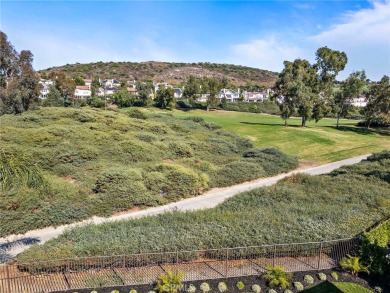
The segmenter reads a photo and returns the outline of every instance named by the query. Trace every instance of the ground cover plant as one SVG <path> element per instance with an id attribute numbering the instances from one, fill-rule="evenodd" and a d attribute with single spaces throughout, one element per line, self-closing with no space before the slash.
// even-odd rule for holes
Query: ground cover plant
<path id="1" fill-rule="evenodd" d="M 257 189 L 240 194 L 211 209 L 189 212 L 175 212 L 135 220 L 84 226 L 67 231 L 57 238 L 38 246 L 33 247 L 19 256 L 19 263 L 63 257 L 76 257 L 106 254 L 137 253 L 141 252 L 174 251 L 245 246 L 278 243 L 290 243 L 329 240 L 355 236 L 373 224 L 389 215 L 390 197 L 389 192 L 390 184 L 381 174 L 373 171 L 380 169 L 385 172 L 390 170 L 389 151 L 383 151 L 356 165 L 343 167 L 329 174 L 314 176 L 299 174 L 284 179 L 270 187 Z"/>
<path id="2" fill-rule="evenodd" d="M 20 115 L 4 115 L 0 117 L 0 147 L 5 154 L 20 158 L 41 170 L 47 183 L 46 189 L 39 190 L 28 184 L 0 191 L 0 237 L 15 233 L 20 233 L 37 228 L 74 222 L 96 215 L 105 216 L 118 212 L 159 205 L 200 194 L 209 188 L 229 185 L 290 170 L 297 167 L 299 161 L 274 149 L 255 150 L 248 140 L 224 130 L 199 118 L 178 118 L 168 114 L 147 113 L 139 109 L 127 109 L 121 112 L 84 108 L 80 109 L 50 107 L 24 113 Z M 257 154 L 251 157 L 243 156 L 250 151 Z"/>
<path id="3" fill-rule="evenodd" d="M 215 123 L 232 132 L 250 139 L 255 147 L 260 147 L 273 146 L 286 153 L 292 155 L 297 156 L 301 159 L 321 163 L 327 163 L 351 157 L 380 151 L 384 149 L 390 149 L 390 132 L 389 128 L 376 129 L 367 129 L 363 127 L 356 127 L 357 120 L 340 119 L 340 127 L 336 129 L 336 118 L 325 118 L 316 123 L 313 121 L 307 121 L 307 127 L 300 127 L 301 122 L 301 118 L 289 118 L 289 127 L 284 127 L 284 122 L 281 118 L 277 116 L 238 112 L 226 111 L 206 111 L 202 110 L 180 111 L 176 110 L 171 112 L 176 116 L 185 117 L 199 116 L 209 123 Z"/>

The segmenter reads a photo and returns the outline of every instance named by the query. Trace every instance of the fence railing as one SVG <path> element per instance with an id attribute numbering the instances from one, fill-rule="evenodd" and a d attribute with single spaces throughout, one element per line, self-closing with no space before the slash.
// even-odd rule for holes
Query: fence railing
<path id="1" fill-rule="evenodd" d="M 59 290 L 90 288 L 113 286 L 147 284 L 155 282 L 158 276 L 168 271 L 179 271 L 184 273 L 184 281 L 189 281 L 258 275 L 265 271 L 266 265 L 281 266 L 288 272 L 328 269 L 335 267 L 341 258 L 355 251 L 359 242 L 359 238 L 351 238 L 330 241 L 303 243 L 282 244 L 216 249 L 155 253 L 129 254 L 107 256 L 72 258 L 20 264 L 10 264 L 0 266 L 0 293 L 22 293 L 49 292 Z"/>

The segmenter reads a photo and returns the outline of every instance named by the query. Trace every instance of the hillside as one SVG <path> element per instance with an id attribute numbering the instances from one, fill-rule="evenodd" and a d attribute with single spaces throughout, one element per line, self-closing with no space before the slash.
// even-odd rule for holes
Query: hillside
<path id="1" fill-rule="evenodd" d="M 67 64 L 63 66 L 54 67 L 39 71 L 40 74 L 48 73 L 54 71 L 62 71 L 71 76 L 79 75 L 88 78 L 96 76 L 100 78 L 115 78 L 121 80 L 152 80 L 156 82 L 164 81 L 173 84 L 178 84 L 184 81 L 191 75 L 199 77 L 203 76 L 210 77 L 226 77 L 234 85 L 256 84 L 263 85 L 268 87 L 273 85 L 277 77 L 277 73 L 265 70 L 237 65 L 206 63 L 177 63 L 157 62 L 151 61 L 149 62 L 101 62 L 85 64 L 75 63 L 77 64 Z"/>
<path id="2" fill-rule="evenodd" d="M 214 208 L 196 211 L 165 213 L 161 215 L 132 220 L 112 222 L 99 225 L 89 225 L 68 230 L 58 237 L 24 252 L 19 259 L 19 263 L 60 258 L 69 258 L 86 256 L 149 252 L 203 250 L 213 248 L 238 247 L 278 243 L 294 243 L 345 238 L 355 236 L 378 221 L 389 216 L 390 160 L 390 151 L 384 151 L 368 157 L 365 161 L 354 165 L 341 167 L 329 174 L 314 176 L 299 174 L 281 180 L 273 186 L 256 189 L 236 195 Z M 240 254 L 252 254 L 254 250 L 242 250 Z"/>
<path id="3" fill-rule="evenodd" d="M 39 228 L 78 221 L 95 215 L 106 216 L 119 212 L 164 204 L 200 194 L 209 188 L 225 186 L 290 170 L 297 166 L 297 160 L 274 149 L 257 150 L 259 157 L 244 156 L 251 150 L 252 146 L 248 140 L 221 129 L 215 125 L 206 123 L 200 118 L 176 118 L 169 114 L 145 113 L 138 109 L 126 109 L 121 112 L 84 108 L 80 109 L 68 108 L 43 108 L 18 115 L 0 115 L 0 149 L 7 154 L 12 154 L 18 158 L 26 157 L 28 162 L 36 163 L 43 171 L 48 184 L 44 188 L 38 189 L 23 187 L 7 190 L 0 190 L 0 237 Z"/>

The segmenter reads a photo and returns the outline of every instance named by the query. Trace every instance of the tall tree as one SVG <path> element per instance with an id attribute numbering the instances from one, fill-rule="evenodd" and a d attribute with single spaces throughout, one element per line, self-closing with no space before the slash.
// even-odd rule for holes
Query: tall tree
<path id="1" fill-rule="evenodd" d="M 372 85 L 368 97 L 368 102 L 366 106 L 365 117 L 366 115 L 366 125 L 368 129 L 374 123 L 379 126 L 386 126 L 390 125 L 390 87 L 389 76 L 384 75 L 379 82 Z"/>
<path id="2" fill-rule="evenodd" d="M 156 105 L 161 108 L 164 109 L 170 109 L 174 108 L 176 104 L 176 100 L 174 97 L 174 92 L 173 88 L 165 88 L 164 86 L 160 86 L 156 94 Z"/>
<path id="3" fill-rule="evenodd" d="M 76 86 L 75 81 L 71 78 L 65 75 L 65 73 L 61 72 L 51 72 L 49 77 L 55 81 L 55 85 L 58 90 L 61 94 L 61 95 L 64 99 L 66 105 L 70 105 L 70 103 L 74 103 L 74 94 Z"/>
<path id="4" fill-rule="evenodd" d="M 32 66 L 33 58 L 33 54 L 27 50 L 22 50 L 19 55 L 8 40 L 6 34 L 0 31 L 0 83 L 0 114 L 8 113 L 12 113 L 16 114 L 24 112 L 33 107 L 38 103 L 39 91 L 41 87 L 38 76 L 34 71 Z"/>
<path id="5" fill-rule="evenodd" d="M 363 92 L 365 88 L 366 84 L 366 76 L 365 71 L 358 71 L 351 73 L 347 79 L 341 82 L 340 91 L 335 94 L 333 111 L 337 114 L 337 120 L 336 127 L 339 128 L 339 122 L 340 118 L 346 115 L 351 108 L 353 99 L 359 97 Z"/>
<path id="6" fill-rule="evenodd" d="M 187 81 L 186 85 L 185 85 L 183 93 L 183 97 L 184 99 L 188 99 L 189 102 L 192 106 L 194 104 L 197 98 L 197 96 L 200 92 L 200 84 L 199 79 L 193 76 L 190 76 Z"/>
<path id="7" fill-rule="evenodd" d="M 126 86 L 115 92 L 112 97 L 113 102 L 119 107 L 121 108 L 126 107 L 130 107 L 134 105 L 135 100 L 135 96 L 127 91 L 127 87 Z"/>
<path id="8" fill-rule="evenodd" d="M 153 84 L 150 82 L 139 82 L 141 83 L 137 83 L 136 87 L 138 92 L 138 103 L 136 103 L 140 106 L 150 106 L 152 102 L 153 92 Z"/>
<path id="9" fill-rule="evenodd" d="M 64 106 L 64 99 L 61 94 L 59 90 L 57 89 L 55 85 L 50 85 L 48 89 L 48 93 L 46 98 L 47 99 L 43 100 L 42 105 L 46 107 L 59 107 Z"/>
<path id="10" fill-rule="evenodd" d="M 83 86 L 85 85 L 85 81 L 84 78 L 83 78 L 80 76 L 76 76 L 74 79 L 75 85 L 78 86 Z"/>

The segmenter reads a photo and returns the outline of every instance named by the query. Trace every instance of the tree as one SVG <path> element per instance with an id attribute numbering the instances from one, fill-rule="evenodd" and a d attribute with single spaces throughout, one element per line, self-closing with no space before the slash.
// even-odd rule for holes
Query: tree
<path id="1" fill-rule="evenodd" d="M 137 83 L 136 87 L 138 92 L 138 105 L 141 106 L 150 106 L 152 102 L 153 90 L 153 85 L 151 82 L 147 82 L 145 83 Z"/>
<path id="2" fill-rule="evenodd" d="M 156 105 L 161 108 L 164 109 L 168 108 L 170 109 L 174 108 L 176 104 L 176 100 L 174 97 L 174 92 L 173 88 L 165 88 L 164 86 L 160 86 L 160 87 L 157 92 L 156 97 Z"/>
<path id="3" fill-rule="evenodd" d="M 364 89 L 366 85 L 366 76 L 365 71 L 357 71 L 350 74 L 350 75 L 346 80 L 341 83 L 341 88 L 340 92 L 336 93 L 334 100 L 334 105 L 333 110 L 337 115 L 337 122 L 336 127 L 339 128 L 339 119 L 347 114 L 352 105 L 353 98 L 355 98 L 362 94 Z"/>
<path id="4" fill-rule="evenodd" d="M 302 126 L 306 126 L 306 122 L 311 119 L 318 121 L 329 111 L 329 106 L 330 102 L 333 98 L 333 87 L 337 74 L 344 68 L 348 58 L 344 52 L 335 51 L 325 47 L 318 49 L 316 53 L 316 63 L 312 65 L 306 60 L 301 59 L 297 59 L 292 62 L 288 61 L 284 61 L 284 68 L 281 72 L 274 88 L 275 92 L 282 102 L 280 106 L 281 110 L 281 115 L 287 126 L 287 119 L 295 112 L 302 117 Z"/>
<path id="5" fill-rule="evenodd" d="M 366 120 L 366 125 L 368 129 L 373 123 L 379 126 L 385 126 L 390 124 L 390 87 L 389 76 L 384 75 L 379 82 L 372 85 L 368 97 L 368 102 L 366 106 L 365 114 Z"/>
<path id="6" fill-rule="evenodd" d="M 0 31 L 0 62 L 0 114 L 9 113 L 18 114 L 33 108 L 38 102 L 39 93 L 41 86 L 39 83 L 39 78 L 32 67 L 33 55 L 29 50 L 22 50 L 19 54 L 8 40 L 6 34 Z"/>
<path id="7" fill-rule="evenodd" d="M 57 107 L 64 106 L 64 99 L 61 95 L 60 91 L 54 86 L 56 85 L 50 85 L 48 91 L 47 97 L 42 103 L 43 106 L 50 107 Z"/>
<path id="8" fill-rule="evenodd" d="M 197 98 L 197 96 L 200 92 L 200 84 L 199 79 L 193 76 L 190 76 L 185 86 L 183 93 L 183 98 L 188 100 L 192 106 L 194 104 Z"/>
<path id="9" fill-rule="evenodd" d="M 85 80 L 80 76 L 76 76 L 74 79 L 75 85 L 78 86 L 84 86 L 85 84 Z"/>
<path id="10" fill-rule="evenodd" d="M 93 79 L 92 77 L 91 88 L 91 97 L 92 97 L 96 96 L 98 92 L 101 85 L 100 84 L 99 78 L 95 77 Z"/>
<path id="11" fill-rule="evenodd" d="M 121 108 L 126 107 L 132 107 L 135 101 L 135 96 L 127 91 L 127 87 L 125 87 L 120 90 L 115 92 L 112 97 L 113 102 L 119 107 Z"/>
<path id="12" fill-rule="evenodd" d="M 74 94 L 76 86 L 75 81 L 69 77 L 64 74 L 66 73 L 60 72 L 51 72 L 49 76 L 55 81 L 55 85 L 57 89 L 61 94 L 65 101 L 65 105 L 70 105 L 70 103 L 74 103 Z"/>
<path id="13" fill-rule="evenodd" d="M 222 82 L 218 79 L 213 77 L 209 78 L 205 77 L 202 81 L 202 85 L 201 92 L 203 94 L 209 94 L 209 96 L 206 103 L 207 105 L 207 111 L 209 111 L 209 109 L 217 106 L 217 96 L 221 88 L 222 84 Z"/>

